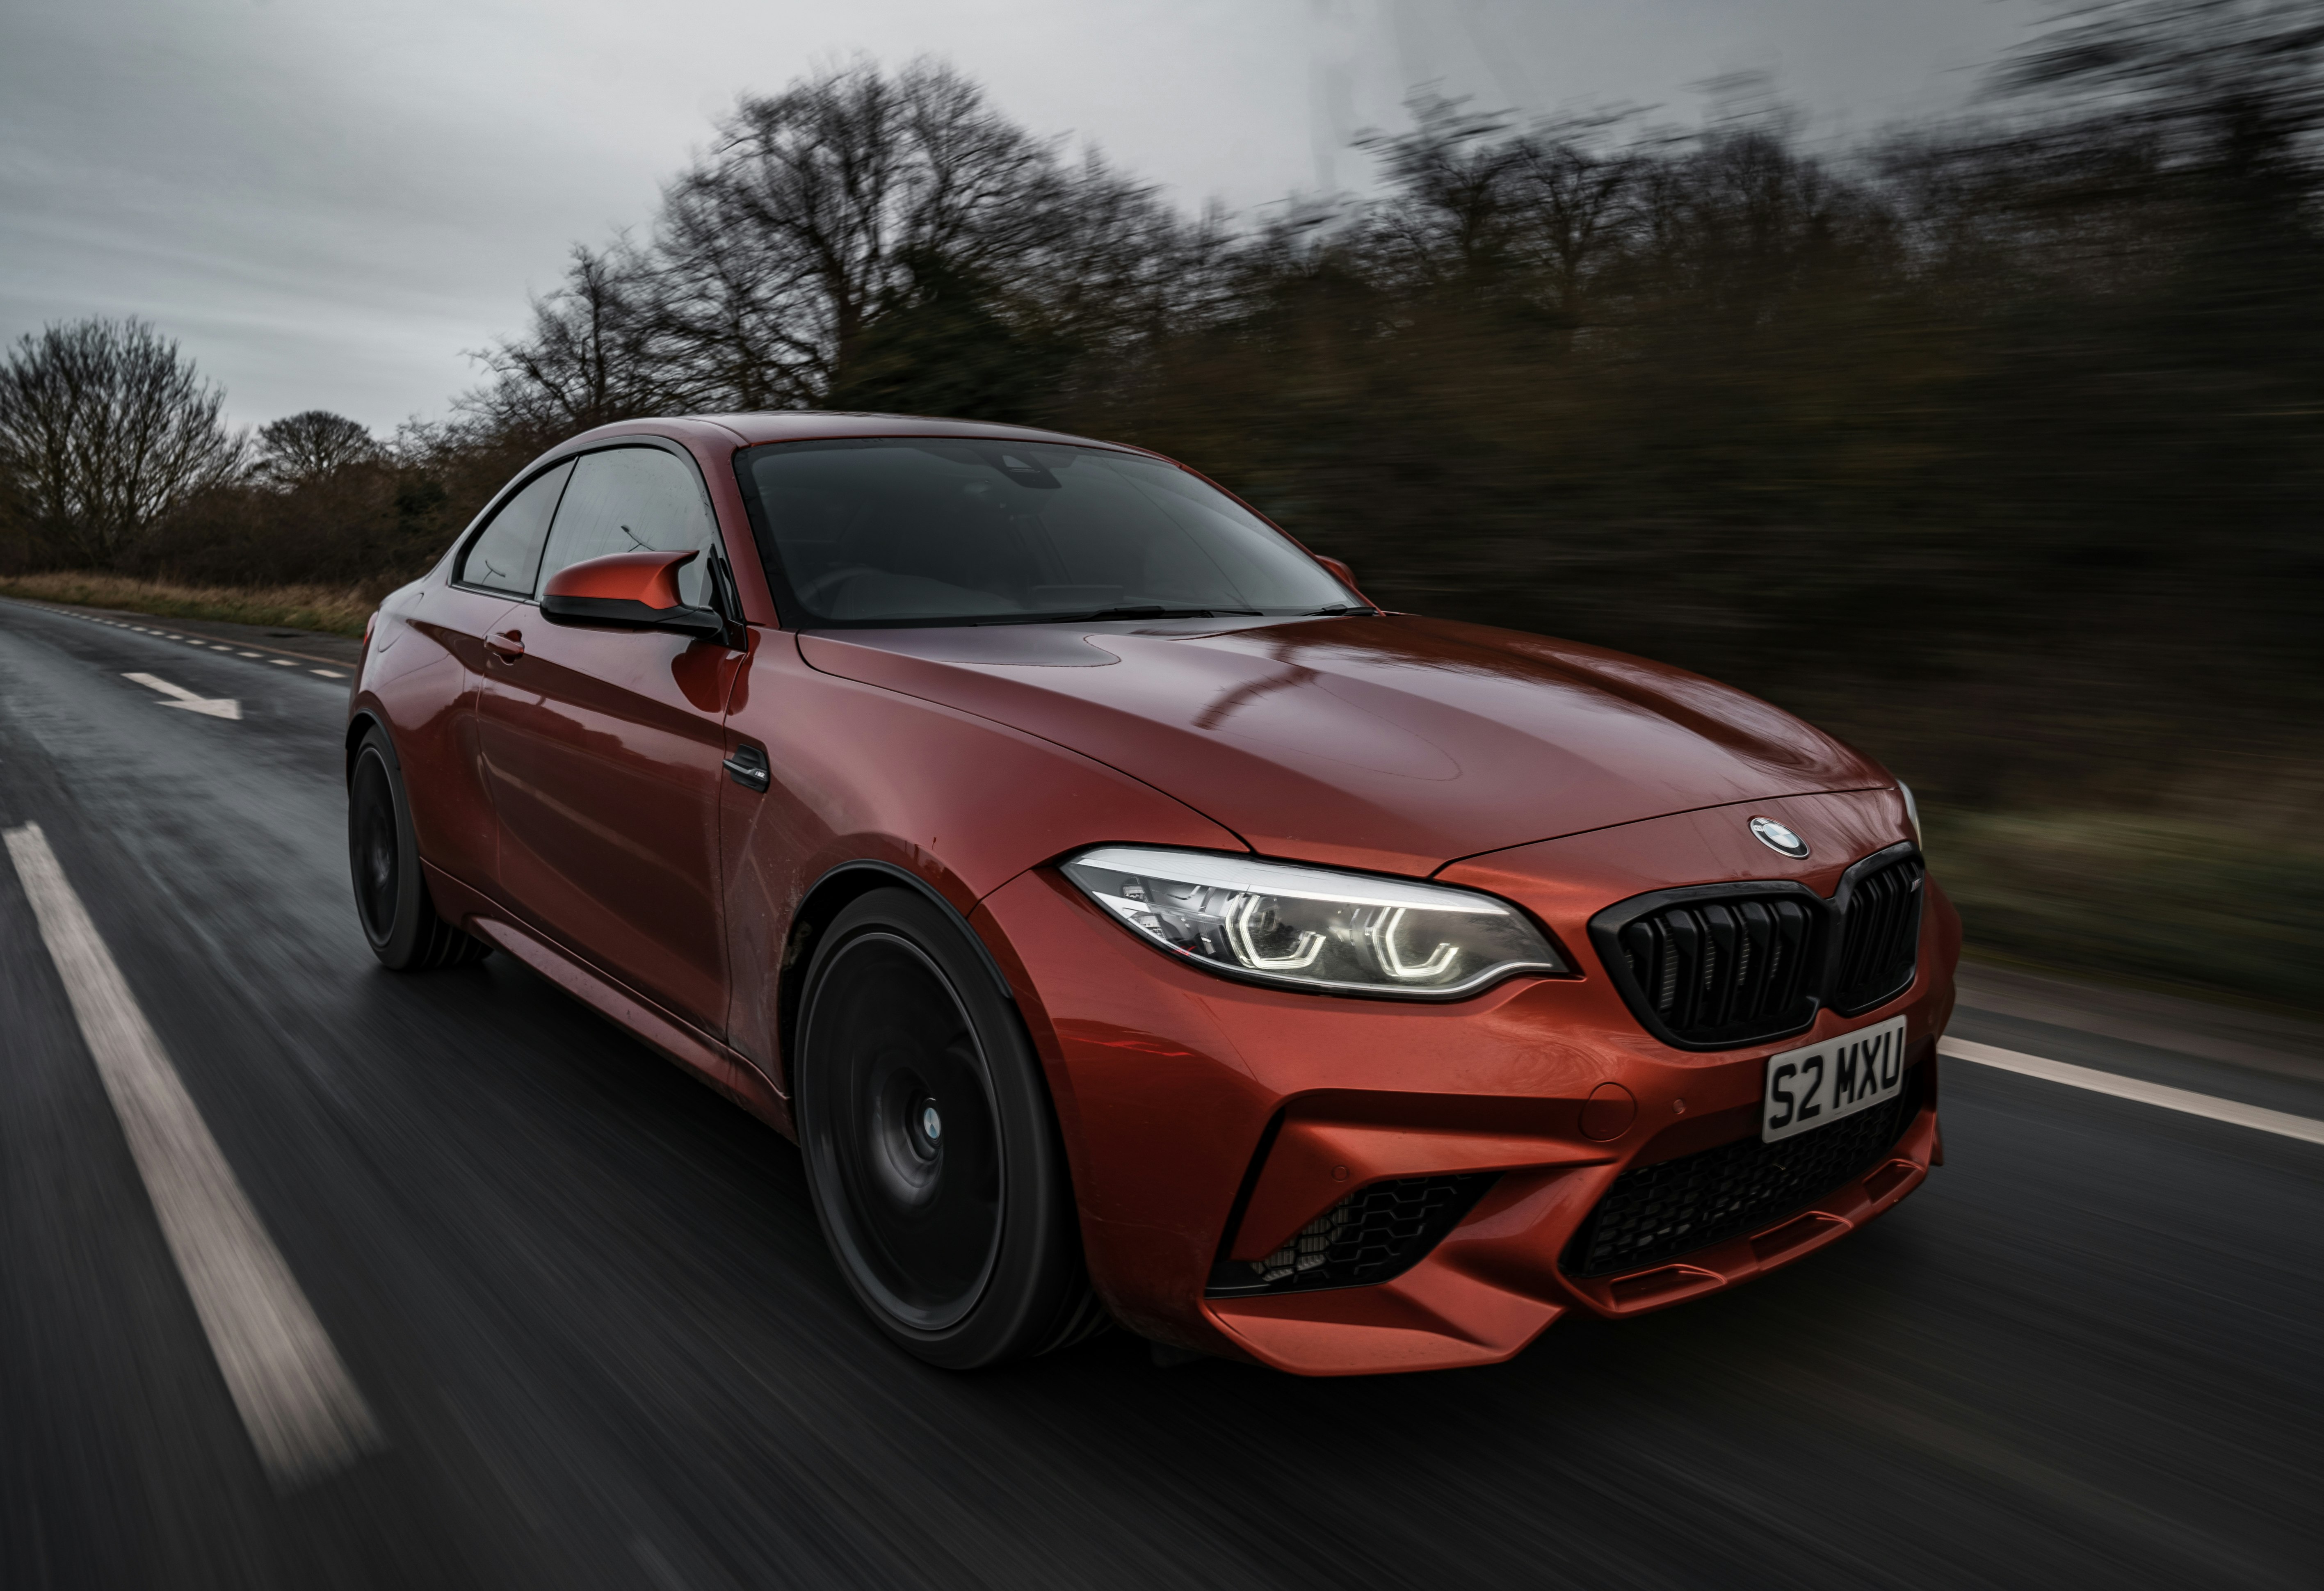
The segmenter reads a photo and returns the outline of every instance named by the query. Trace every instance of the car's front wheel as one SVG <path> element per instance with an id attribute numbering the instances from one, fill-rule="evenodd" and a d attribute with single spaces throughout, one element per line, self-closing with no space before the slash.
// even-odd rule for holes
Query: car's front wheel
<path id="1" fill-rule="evenodd" d="M 420 970 L 475 961 L 489 953 L 490 946 L 442 920 L 433 907 L 422 872 L 406 792 L 391 741 L 376 725 L 368 731 L 357 748 L 349 777 L 349 857 L 358 917 L 372 950 L 383 964 L 395 970 Z"/>
<path id="2" fill-rule="evenodd" d="M 794 1073 L 799 1133 L 818 1219 L 850 1286 L 882 1329 L 918 1357 L 951 1369 L 983 1367 L 1064 1346 L 1103 1321 L 1082 1273 L 1070 1183 L 1038 1060 L 1013 1006 L 950 915 L 909 889 L 879 888 L 849 904 L 824 933 L 804 979 Z"/>

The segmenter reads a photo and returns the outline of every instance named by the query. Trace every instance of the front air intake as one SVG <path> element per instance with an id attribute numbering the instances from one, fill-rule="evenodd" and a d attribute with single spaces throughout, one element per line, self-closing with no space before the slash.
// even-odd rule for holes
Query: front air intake
<path id="1" fill-rule="evenodd" d="M 1772 1145 L 1755 1136 L 1621 1173 L 1577 1232 L 1561 1261 L 1567 1275 L 1594 1279 L 1653 1265 L 1770 1228 L 1865 1173 L 1886 1157 L 1919 1113 L 1922 1076 L 1915 1067 L 1895 1098 Z"/>
<path id="2" fill-rule="evenodd" d="M 1347 1196 L 1266 1257 L 1256 1261 L 1220 1259 L 1205 1289 L 1208 1296 L 1259 1294 L 1372 1285 L 1398 1276 L 1422 1258 L 1469 1213 L 1499 1173 L 1487 1173 L 1414 1177 L 1377 1182 Z"/>

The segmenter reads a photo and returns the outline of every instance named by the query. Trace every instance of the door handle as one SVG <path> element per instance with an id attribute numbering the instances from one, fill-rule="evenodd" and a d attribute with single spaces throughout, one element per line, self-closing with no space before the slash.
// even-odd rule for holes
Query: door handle
<path id="1" fill-rule="evenodd" d="M 511 630 L 499 634 L 487 636 L 484 642 L 488 650 L 512 663 L 524 656 L 526 649 L 522 642 L 520 631 Z"/>
<path id="2" fill-rule="evenodd" d="M 744 743 L 738 746 L 733 755 L 724 759 L 722 765 L 735 783 L 756 793 L 765 793 L 770 785 L 770 768 L 763 750 L 754 745 Z"/>

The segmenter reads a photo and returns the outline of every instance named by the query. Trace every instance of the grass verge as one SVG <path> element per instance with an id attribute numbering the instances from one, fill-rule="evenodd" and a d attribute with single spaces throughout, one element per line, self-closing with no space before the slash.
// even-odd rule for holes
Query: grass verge
<path id="1" fill-rule="evenodd" d="M 2194 993 L 2211 989 L 2304 1013 L 2324 1009 L 2324 976 L 2318 948 L 2324 943 L 2324 846 L 2198 818 L 2080 812 L 1955 813 L 1931 813 L 1928 837 L 1932 871 L 1960 909 L 1971 948 L 2041 967 Z"/>
<path id="2" fill-rule="evenodd" d="M 358 637 L 379 599 L 367 589 L 311 585 L 285 585 L 251 588 L 196 586 L 98 574 L 51 573 L 0 577 L 0 594 L 189 620 L 203 620 L 292 628 Z"/>

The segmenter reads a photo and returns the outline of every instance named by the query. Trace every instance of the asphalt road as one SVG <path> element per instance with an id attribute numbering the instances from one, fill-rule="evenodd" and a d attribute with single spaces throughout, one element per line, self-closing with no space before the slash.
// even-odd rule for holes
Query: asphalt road
<path id="1" fill-rule="evenodd" d="M 0 1586 L 163 1587 L 1310 1586 L 2287 1586 L 2324 1582 L 2324 1147 L 1958 1062 L 1943 1080 L 1949 1165 L 1893 1216 L 1821 1255 L 1729 1295 L 1619 1325 L 1569 1321 L 1509 1366 L 1446 1375 L 1315 1382 L 1212 1361 L 1162 1370 L 1123 1335 L 1001 1374 L 953 1377 L 903 1358 L 860 1317 L 820 1246 L 791 1146 L 503 957 L 456 972 L 401 979 L 371 962 L 348 901 L 338 749 L 346 682 L 25 604 L 0 602 L 0 829 L 37 823 L 376 1420 L 385 1445 L 328 1478 L 281 1494 L 254 1454 L 14 871 L 0 881 Z M 1968 1013 L 1961 1036 L 2324 1117 L 2324 1071 L 2246 1069 L 2017 1016 Z M 237 720 L 168 708 L 131 671 L 240 707 Z"/>

